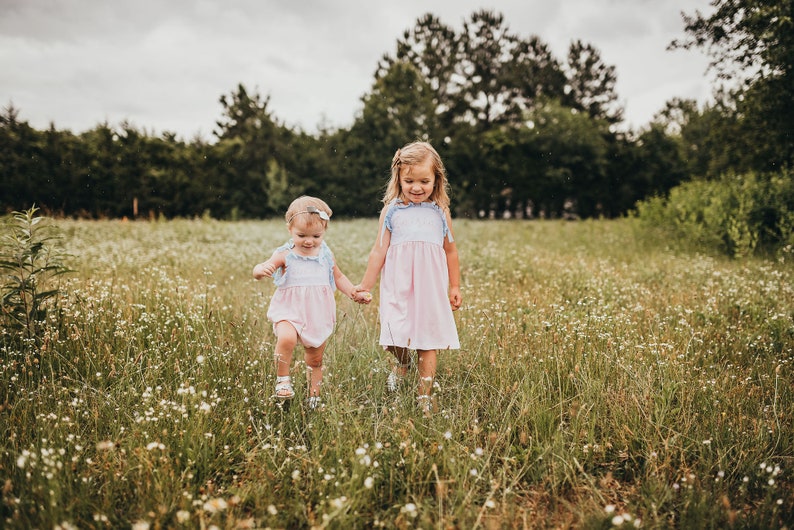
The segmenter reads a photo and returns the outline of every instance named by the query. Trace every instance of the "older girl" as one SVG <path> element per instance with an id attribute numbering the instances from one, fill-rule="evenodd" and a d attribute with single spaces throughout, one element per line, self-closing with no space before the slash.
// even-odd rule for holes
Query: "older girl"
<path id="1" fill-rule="evenodd" d="M 423 410 L 428 411 L 436 371 L 438 350 L 460 348 L 453 312 L 461 306 L 459 258 L 452 230 L 446 172 L 440 157 L 431 144 L 424 142 L 413 142 L 398 150 L 392 159 L 391 176 L 383 200 L 385 205 L 380 215 L 378 235 L 370 253 L 366 272 L 357 290 L 368 291 L 373 287 L 380 273 L 380 344 L 394 355 L 397 362 L 387 380 L 387 388 L 394 391 L 411 364 L 410 350 L 416 350 L 419 376 L 418 398 Z"/>

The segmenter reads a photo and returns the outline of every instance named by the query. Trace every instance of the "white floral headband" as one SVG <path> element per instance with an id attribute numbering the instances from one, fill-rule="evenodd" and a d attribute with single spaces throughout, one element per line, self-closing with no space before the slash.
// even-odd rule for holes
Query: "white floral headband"
<path id="1" fill-rule="evenodd" d="M 312 206 L 307 206 L 306 210 L 297 212 L 294 214 L 287 220 L 287 224 L 290 224 L 295 217 L 302 214 L 317 214 L 322 220 L 326 221 L 330 221 L 330 216 L 326 212 L 321 210 L 316 207 Z"/>

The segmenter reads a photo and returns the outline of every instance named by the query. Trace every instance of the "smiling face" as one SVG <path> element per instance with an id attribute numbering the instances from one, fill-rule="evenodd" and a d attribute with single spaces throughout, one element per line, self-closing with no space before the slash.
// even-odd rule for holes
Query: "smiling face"
<path id="1" fill-rule="evenodd" d="M 400 187 L 402 195 L 406 201 L 413 203 L 421 203 L 429 200 L 433 192 L 436 178 L 433 169 L 433 163 L 432 158 L 428 157 L 420 163 L 415 165 L 401 167 L 400 176 Z"/>
<path id="2" fill-rule="evenodd" d="M 320 248 L 323 241 L 326 229 L 323 223 L 317 222 L 305 222 L 296 219 L 289 227 L 289 232 L 294 245 L 294 251 L 301 255 L 308 256 L 314 256 L 319 254 Z"/>

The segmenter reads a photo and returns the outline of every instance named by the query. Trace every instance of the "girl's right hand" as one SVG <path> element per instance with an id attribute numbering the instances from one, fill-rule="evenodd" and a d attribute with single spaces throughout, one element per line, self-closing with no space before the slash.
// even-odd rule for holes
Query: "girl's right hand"
<path id="1" fill-rule="evenodd" d="M 253 275 L 256 280 L 260 280 L 264 277 L 271 277 L 275 273 L 276 267 L 269 261 L 255 265 L 253 271 Z"/>

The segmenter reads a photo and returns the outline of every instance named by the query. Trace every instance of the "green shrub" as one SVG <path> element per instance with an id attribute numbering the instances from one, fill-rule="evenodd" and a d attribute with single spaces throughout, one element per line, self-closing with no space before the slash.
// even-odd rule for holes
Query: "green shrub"
<path id="1" fill-rule="evenodd" d="M 673 188 L 667 197 L 654 197 L 638 203 L 636 213 L 645 227 L 660 231 L 675 244 L 689 248 L 693 246 L 701 250 L 716 251 L 732 257 L 740 258 L 759 253 L 789 253 L 794 243 L 794 188 L 791 171 L 773 175 L 745 174 L 727 174 L 714 181 L 690 181 Z"/>
<path id="2" fill-rule="evenodd" d="M 62 262 L 65 254 L 59 250 L 58 243 L 61 237 L 58 227 L 48 223 L 45 217 L 35 215 L 38 209 L 34 206 L 23 212 L 13 212 L 3 223 L 0 245 L 0 270 L 2 274 L 0 281 L 0 323 L 5 337 L 35 342 L 47 320 L 49 309 L 57 309 L 57 302 L 60 292 L 57 282 L 59 277 L 69 271 Z"/>

